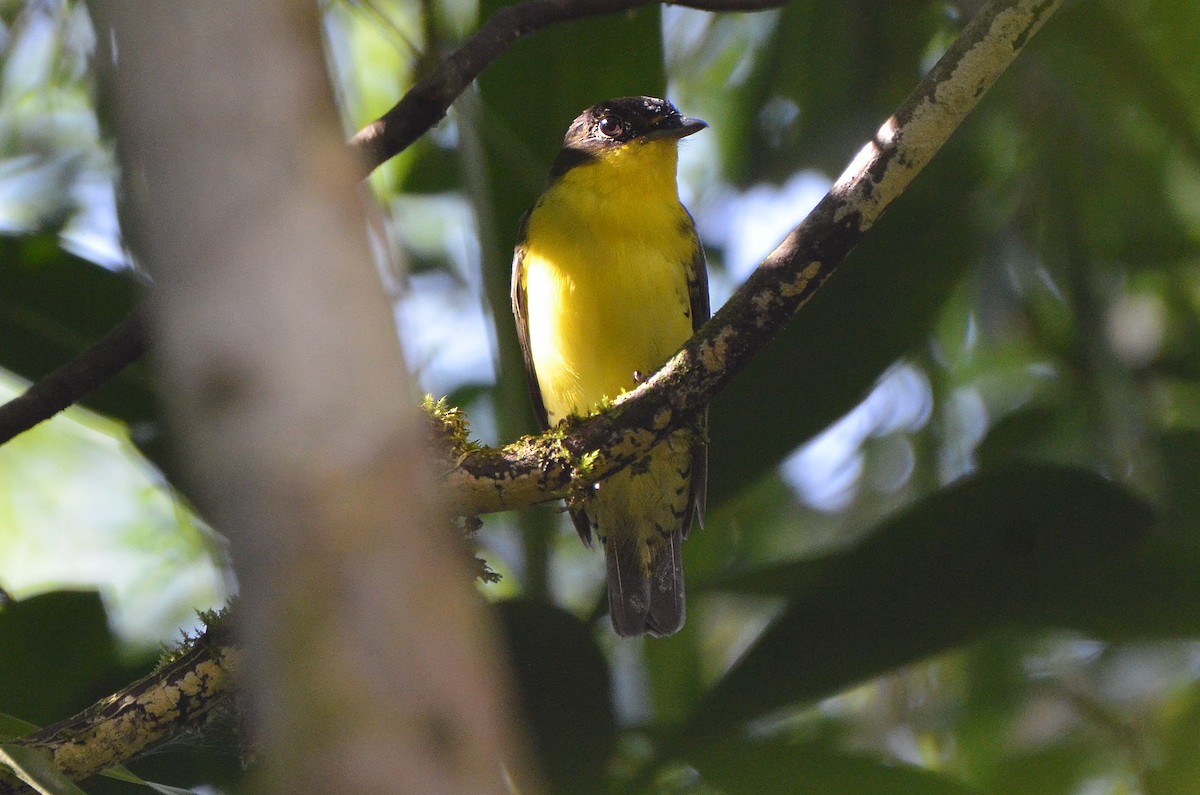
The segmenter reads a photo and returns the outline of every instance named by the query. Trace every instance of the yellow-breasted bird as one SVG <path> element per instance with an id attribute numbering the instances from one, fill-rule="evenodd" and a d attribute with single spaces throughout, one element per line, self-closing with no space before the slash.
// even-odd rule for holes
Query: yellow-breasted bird
<path id="1" fill-rule="evenodd" d="M 676 182 L 678 140 L 707 126 L 705 122 L 683 116 L 670 102 L 653 97 L 625 97 L 602 102 L 584 111 L 572 123 L 550 171 L 548 186 L 521 224 L 513 262 L 512 299 L 535 411 L 544 429 L 572 414 L 588 414 L 604 399 L 618 396 L 658 369 L 710 315 L 705 258 L 691 216 L 679 201 Z M 647 455 L 606 480 L 571 515 L 580 536 L 590 546 L 593 533 L 601 540 L 607 562 L 609 605 L 613 628 L 621 636 L 670 635 L 683 625 L 685 610 L 680 544 L 704 509 L 707 472 L 706 417 L 693 427 L 674 432 Z"/>

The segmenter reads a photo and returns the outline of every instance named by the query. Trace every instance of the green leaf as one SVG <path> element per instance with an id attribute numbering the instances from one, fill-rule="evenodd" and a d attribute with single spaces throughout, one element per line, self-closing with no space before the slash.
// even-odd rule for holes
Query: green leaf
<path id="1" fill-rule="evenodd" d="M 737 150 L 725 152 L 739 181 L 775 180 L 802 168 L 818 168 L 830 172 L 839 171 L 861 141 L 866 141 L 912 89 L 921 74 L 923 59 L 944 17 L 941 4 L 922 0 L 901 0 L 884 4 L 863 0 L 833 3 L 816 0 L 802 0 L 785 5 L 768 41 L 756 58 L 754 72 L 736 94 L 741 103 L 728 122 L 745 127 L 731 139 L 739 143 Z M 796 113 L 780 113 L 785 103 L 794 105 Z"/>
<path id="2" fill-rule="evenodd" d="M 1072 402 L 1064 397 L 1054 402 L 1035 402 L 1006 416 L 991 427 L 976 449 L 975 456 L 985 470 L 1016 460 L 1034 460 L 1061 463 L 1083 463 L 1088 459 L 1086 410 L 1077 400 Z"/>
<path id="3" fill-rule="evenodd" d="M 1145 791 L 1157 795 L 1187 795 L 1194 792 L 1200 779 L 1200 756 L 1195 752 L 1200 745 L 1200 698 L 1194 691 L 1181 699 L 1185 702 L 1171 720 L 1163 737 L 1156 740 L 1155 763 L 1146 774 Z"/>
<path id="4" fill-rule="evenodd" d="M 1193 639 L 1200 635 L 1200 559 L 1200 543 L 1194 538 L 1177 538 L 1160 524 L 1146 541 L 1122 560 L 1113 559 L 1089 573 L 1085 564 L 1072 576 L 1046 585 L 1046 597 L 1040 606 L 1039 621 L 1045 625 L 1075 628 L 1111 642 L 1181 639 Z M 1108 534 L 1115 520 L 1099 518 L 1096 544 L 1105 546 L 1113 541 Z M 1099 558 L 1113 557 L 1119 548 L 1094 550 L 1083 548 L 1079 552 Z M 1075 554 L 1075 550 L 1065 549 L 1062 554 Z"/>
<path id="5" fill-rule="evenodd" d="M 1152 515 L 1144 504 L 1094 473 L 1048 466 L 1032 466 L 969 478 L 928 498 L 888 521 L 862 544 L 847 552 L 776 569 L 761 575 L 792 596 L 783 614 L 703 699 L 688 731 L 700 736 L 725 733 L 741 722 L 799 702 L 824 697 L 877 674 L 971 641 L 1005 624 L 1052 625 L 1108 632 L 1200 631 L 1200 588 L 1184 574 L 1195 561 L 1146 541 Z M 1179 561 L 1162 584 L 1159 579 L 1171 560 Z"/>
<path id="6" fill-rule="evenodd" d="M 101 771 L 99 775 L 119 781 L 129 783 L 145 785 L 145 781 L 122 765 L 117 765 Z"/>
<path id="7" fill-rule="evenodd" d="M 0 762 L 9 765 L 18 776 L 22 780 L 44 795 L 87 795 L 84 791 L 62 773 L 53 763 L 48 753 L 40 750 L 14 744 L 0 744 Z"/>
<path id="8" fill-rule="evenodd" d="M 998 86 L 1014 128 L 1020 171 L 1013 186 L 1029 209 L 1019 220 L 1027 225 L 1026 239 L 1035 242 L 1043 257 L 1068 248 L 1073 258 L 1091 259 L 1090 267 L 1116 261 L 1132 266 L 1161 268 L 1165 260 L 1196 255 L 1196 237 L 1180 223 L 1176 203 L 1168 189 L 1170 160 L 1186 151 L 1194 161 L 1200 154 L 1200 135 L 1195 111 L 1185 100 L 1184 83 L 1168 70 L 1179 65 L 1163 59 L 1130 25 L 1133 15 L 1117 9 L 1116 4 L 1102 3 L 1093 8 L 1072 7 L 1062 10 L 1017 63 L 1010 78 Z M 1030 90 L 1031 85 L 1055 86 L 1046 95 Z"/>
<path id="9" fill-rule="evenodd" d="M 158 791 L 170 794 L 186 793 L 190 795 L 193 791 L 150 782 L 145 780 L 122 765 L 115 765 L 102 771 L 98 775 L 117 781 L 149 787 Z"/>
<path id="10" fill-rule="evenodd" d="M 1176 59 L 1164 53 L 1161 41 L 1154 41 L 1138 23 L 1133 11 L 1112 3 L 1102 3 L 1087 9 L 1076 7 L 1065 9 L 1054 28 L 1055 46 L 1047 45 L 1046 51 L 1056 57 L 1059 66 L 1074 76 L 1089 75 L 1092 79 L 1088 85 L 1076 84 L 1082 89 L 1096 95 L 1093 107 L 1111 107 L 1116 100 L 1128 98 L 1137 103 L 1151 118 L 1190 152 L 1193 157 L 1200 157 L 1200 130 L 1186 92 L 1191 81 L 1182 78 L 1187 67 L 1181 68 L 1182 51 Z M 1183 49 L 1194 50 L 1194 43 L 1177 29 L 1173 38 L 1186 43 Z M 1194 8 L 1187 22 L 1181 21 L 1181 25 L 1197 22 Z M 1102 55 L 1096 45 L 1101 41 L 1104 46 Z M 1194 60 L 1195 53 L 1191 52 L 1186 57 Z"/>
<path id="11" fill-rule="evenodd" d="M 510 259 L 516 222 L 542 190 L 551 163 L 572 120 L 587 107 L 610 97 L 647 94 L 661 96 L 665 88 L 660 17 L 657 8 L 641 8 L 625 13 L 602 16 L 561 24 L 518 41 L 479 78 L 482 112 L 481 127 L 497 217 L 511 219 L 512 224 L 496 230 Z M 494 0 L 485 0 L 480 7 L 481 19 L 510 3 Z M 613 58 L 615 41 L 620 41 L 620 57 Z M 536 75 L 536 92 L 532 96 L 530 81 Z M 598 68 L 579 68 L 586 64 Z"/>
<path id="12" fill-rule="evenodd" d="M 1163 433 L 1160 442 L 1164 483 L 1168 493 L 1166 521 L 1183 536 L 1195 536 L 1197 532 L 1197 520 L 1200 516 L 1200 489 L 1196 488 L 1200 480 L 1200 430 L 1174 430 Z"/>
<path id="13" fill-rule="evenodd" d="M 1094 764 L 1092 756 L 1093 749 L 1081 742 L 1069 741 L 1065 743 L 1033 751 L 1024 751 L 1001 756 L 983 784 L 987 792 L 997 795 L 1059 795 L 1063 793 L 1080 791 L 1080 782 L 1089 770 L 1089 763 Z"/>
<path id="14" fill-rule="evenodd" d="M 582 793 L 605 791 L 606 768 L 616 746 L 616 720 L 612 710 L 610 678 L 606 660 L 594 640 L 591 630 L 573 615 L 546 603 L 518 599 L 502 602 L 498 606 L 505 630 L 520 703 L 543 772 L 552 784 L 552 791 Z"/>
<path id="15" fill-rule="evenodd" d="M 1028 708 L 1029 678 L 1025 665 L 1032 646 L 1039 642 L 1019 630 L 994 632 L 976 644 L 961 657 L 961 670 L 965 684 L 965 696 L 956 712 L 954 735 L 958 764 L 954 767 L 964 778 L 978 786 L 991 779 L 998 765 L 1013 752 L 1013 732 L 1023 710 Z"/>
<path id="16" fill-rule="evenodd" d="M 164 795 L 195 795 L 195 790 L 180 788 L 152 782 L 141 782 L 146 786 Z"/>
<path id="17" fill-rule="evenodd" d="M 703 638 L 702 622 L 696 621 L 694 602 L 689 602 L 689 619 L 681 630 L 670 638 L 645 642 L 642 652 L 656 722 L 667 724 L 676 722 L 684 717 L 703 692 L 701 651 Z"/>
<path id="18" fill-rule="evenodd" d="M 0 710 L 46 726 L 90 705 L 94 700 L 117 689 L 145 672 L 141 666 L 127 666 L 120 661 L 98 593 L 58 591 L 15 602 L 0 611 L 0 682 Z"/>
<path id="19" fill-rule="evenodd" d="M 780 742 L 757 742 L 735 740 L 705 746 L 702 750 L 690 756 L 689 761 L 698 769 L 706 783 L 713 784 L 729 795 L 759 795 L 763 793 L 791 793 L 795 795 L 837 793 L 841 795 L 969 795 L 975 791 L 951 777 L 909 765 L 889 764 L 869 757 L 808 748 Z"/>
<path id="20" fill-rule="evenodd" d="M 11 715 L 4 713 L 0 713 L 0 742 L 11 740 L 25 735 L 38 730 L 39 726 Z"/>

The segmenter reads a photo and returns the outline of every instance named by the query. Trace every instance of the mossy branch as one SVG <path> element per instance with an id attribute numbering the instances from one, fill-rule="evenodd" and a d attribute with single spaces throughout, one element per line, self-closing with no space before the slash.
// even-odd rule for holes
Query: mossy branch
<path id="1" fill-rule="evenodd" d="M 661 4 L 658 0 L 527 0 L 500 9 L 466 42 L 411 88 L 393 108 L 355 134 L 346 144 L 361 165 L 363 178 L 416 141 L 444 117 L 451 104 L 487 67 L 518 40 L 553 25 L 574 20 L 620 13 L 639 7 Z M 37 380 L 25 393 L 0 406 L 0 445 L 61 412 L 116 376 L 119 372 L 149 351 L 152 339 L 140 306 L 104 337 L 59 368 Z M 712 11 L 753 12 L 782 6 L 787 0 L 677 0 L 672 4 Z"/>
<path id="2" fill-rule="evenodd" d="M 538 436 L 525 437 L 501 448 L 477 447 L 469 442 L 464 417 L 443 405 L 429 408 L 443 430 L 437 435 L 446 454 L 446 499 L 457 514 L 468 515 L 515 508 L 569 495 L 580 483 L 600 479 L 630 463 L 705 407 L 787 323 L 822 285 L 944 143 L 1062 0 L 994 0 L 967 27 L 959 39 L 858 155 L 816 208 L 758 268 L 736 294 L 664 367 L 640 387 L 618 398 L 604 413 L 571 420 Z M 230 681 L 242 658 L 240 653 L 206 635 L 178 659 L 73 718 L 40 731 L 19 742 L 46 750 L 68 776 L 77 780 L 135 756 L 151 744 L 200 719 L 230 692 Z M 0 770 L 0 794 L 22 791 L 23 785 Z"/>
<path id="3" fill-rule="evenodd" d="M 10 742 L 45 752 L 64 775 L 77 781 L 134 758 L 151 746 L 203 721 L 210 711 L 231 695 L 233 678 L 242 660 L 243 652 L 227 644 L 222 629 L 223 621 L 217 621 L 197 637 L 189 640 L 154 672 L 70 718 Z M 0 795 L 31 792 L 30 788 L 0 765 Z"/>
<path id="4" fill-rule="evenodd" d="M 960 37 L 858 154 L 816 208 L 774 250 L 726 304 L 664 367 L 638 388 L 617 398 L 609 409 L 584 419 L 572 420 L 539 436 L 525 437 L 503 447 L 467 450 L 447 474 L 447 503 L 459 514 L 475 514 L 518 508 L 568 495 L 577 486 L 584 470 L 588 479 L 602 479 L 640 456 L 703 409 L 789 321 L 816 292 L 941 147 L 1059 5 L 1062 0 L 993 0 L 967 25 Z"/>

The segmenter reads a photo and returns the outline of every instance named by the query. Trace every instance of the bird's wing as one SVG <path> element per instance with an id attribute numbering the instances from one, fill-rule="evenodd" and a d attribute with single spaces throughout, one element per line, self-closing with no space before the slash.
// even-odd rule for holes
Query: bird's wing
<path id="1" fill-rule="evenodd" d="M 695 250 L 692 261 L 688 265 L 687 274 L 691 316 L 693 332 L 698 331 L 711 316 L 708 279 L 705 254 L 694 228 L 693 223 L 692 234 Z"/>
<path id="2" fill-rule="evenodd" d="M 512 269 L 511 298 L 512 310 L 515 317 L 519 342 L 522 350 L 530 397 L 535 417 L 541 430 L 547 430 L 549 426 L 549 418 L 543 399 L 532 356 L 529 338 L 529 329 L 527 295 L 525 280 L 524 255 L 526 250 L 524 242 L 526 227 L 529 216 L 528 212 L 521 220 L 518 233 L 518 241 L 515 248 Z M 591 546 L 592 532 L 592 525 L 583 509 L 571 509 L 570 515 L 580 537 L 586 545 Z"/>
<path id="3" fill-rule="evenodd" d="M 524 238 L 529 213 L 521 218 L 518 234 L 518 241 L 515 248 L 512 269 L 511 294 L 512 310 L 516 320 L 517 333 L 523 356 L 529 392 L 535 416 L 541 430 L 549 429 L 548 415 L 545 408 L 533 361 L 529 338 L 529 326 L 524 264 L 523 260 L 526 249 Z"/>
<path id="4" fill-rule="evenodd" d="M 697 420 L 695 430 L 698 437 L 693 446 L 692 471 L 689 511 L 694 511 L 694 518 L 703 526 L 706 504 L 708 453 L 708 410 L 706 407 Z M 709 318 L 711 313 L 706 262 L 704 251 L 692 225 L 695 239 L 695 253 L 687 271 L 691 318 L 693 333 L 699 330 Z M 690 530 L 693 514 L 683 517 L 682 527 L 685 539 Z"/>

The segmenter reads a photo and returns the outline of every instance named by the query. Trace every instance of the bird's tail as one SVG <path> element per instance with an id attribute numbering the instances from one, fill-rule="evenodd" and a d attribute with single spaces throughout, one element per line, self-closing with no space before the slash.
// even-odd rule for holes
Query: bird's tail
<path id="1" fill-rule="evenodd" d="M 673 433 L 646 456 L 602 482 L 584 509 L 573 512 L 577 527 L 584 527 L 600 539 L 606 556 L 610 615 L 615 632 L 628 638 L 648 633 L 658 637 L 672 635 L 682 627 L 686 613 L 681 548 L 693 520 L 702 509 L 705 462 L 704 447 L 690 429 Z"/>
<path id="2" fill-rule="evenodd" d="M 683 626 L 685 615 L 685 595 L 681 556 L 682 527 L 665 533 L 664 543 L 656 554 L 651 554 L 643 538 L 633 538 L 617 541 L 610 538 L 604 546 L 607 565 L 609 606 L 612 625 L 619 636 L 630 637 L 648 633 L 660 637 L 671 635 Z"/>

